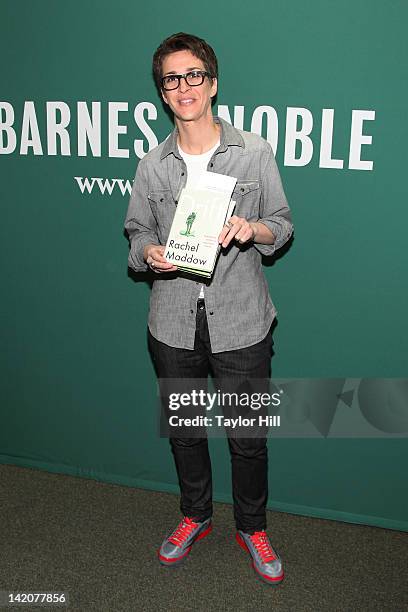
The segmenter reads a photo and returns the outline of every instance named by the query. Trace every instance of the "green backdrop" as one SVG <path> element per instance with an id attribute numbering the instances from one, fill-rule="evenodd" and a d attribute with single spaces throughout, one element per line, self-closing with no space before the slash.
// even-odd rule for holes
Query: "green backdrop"
<path id="1" fill-rule="evenodd" d="M 407 60 L 406 26 L 408 11 L 406 2 L 302 0 L 255 0 L 247 6 L 230 1 L 171 5 L 163 0 L 142 4 L 130 0 L 90 2 L 31 2 L 1 0 L 1 119 L 0 164 L 2 297 L 0 461 L 156 489 L 177 491 L 177 480 L 167 441 L 157 436 L 156 383 L 146 344 L 149 285 L 127 276 L 127 243 L 122 229 L 129 196 L 121 194 L 119 181 L 104 184 L 105 179 L 133 180 L 138 160 L 133 141 L 146 152 L 154 139 L 163 140 L 172 127 L 157 95 L 150 73 L 151 56 L 161 39 L 176 31 L 189 31 L 207 39 L 215 48 L 220 64 L 219 92 L 213 112 L 227 113 L 246 129 L 256 129 L 263 106 L 262 134 L 275 142 L 278 124 L 277 159 L 295 223 L 296 238 L 287 253 L 265 269 L 279 321 L 275 334 L 274 375 L 282 377 L 402 377 L 406 375 L 408 293 L 406 283 L 407 258 L 406 117 L 407 82 L 402 72 Z M 327 439 L 279 439 L 270 441 L 270 509 L 408 530 L 406 477 L 407 439 Z M 231 501 L 229 463 L 225 440 L 211 440 L 215 494 L 217 500 Z M 100 126 L 83 156 L 84 111 L 78 101 L 100 110 Z M 69 111 L 70 121 L 53 152 L 53 102 L 60 102 L 54 118 L 58 124 Z M 372 169 L 354 168 L 356 158 L 371 163 Z"/>

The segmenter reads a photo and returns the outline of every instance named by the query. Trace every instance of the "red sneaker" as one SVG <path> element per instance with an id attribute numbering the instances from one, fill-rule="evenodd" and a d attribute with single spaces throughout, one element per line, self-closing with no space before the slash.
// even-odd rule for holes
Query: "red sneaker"
<path id="1" fill-rule="evenodd" d="M 272 585 L 276 585 L 282 582 L 284 578 L 284 573 L 281 559 L 278 554 L 273 548 L 265 531 L 258 531 L 251 535 L 239 530 L 236 535 L 237 543 L 252 556 L 252 566 L 262 580 Z"/>
<path id="2" fill-rule="evenodd" d="M 194 542 L 203 538 L 212 530 L 211 518 L 201 522 L 194 522 L 190 517 L 184 517 L 177 527 L 163 542 L 158 552 L 159 559 L 161 563 L 167 566 L 175 566 L 182 562 L 189 553 Z"/>

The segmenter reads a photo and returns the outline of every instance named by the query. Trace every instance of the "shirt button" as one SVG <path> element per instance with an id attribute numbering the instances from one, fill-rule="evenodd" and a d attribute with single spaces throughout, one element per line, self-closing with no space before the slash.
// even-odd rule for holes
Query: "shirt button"
<path id="1" fill-rule="evenodd" d="M 209 314 L 212 315 L 215 313 L 212 311 L 211 310 Z"/>
<path id="2" fill-rule="evenodd" d="M 195 312 L 191 309 L 190 312 L 192 314 Z"/>
<path id="3" fill-rule="evenodd" d="M 181 176 L 184 176 L 185 173 L 183 172 L 182 171 Z"/>
<path id="4" fill-rule="evenodd" d="M 210 163 L 210 167 L 213 167 L 215 165 L 212 163 Z"/>
<path id="5" fill-rule="evenodd" d="M 175 205 L 179 204 L 178 203 L 178 200 L 175 200 Z"/>

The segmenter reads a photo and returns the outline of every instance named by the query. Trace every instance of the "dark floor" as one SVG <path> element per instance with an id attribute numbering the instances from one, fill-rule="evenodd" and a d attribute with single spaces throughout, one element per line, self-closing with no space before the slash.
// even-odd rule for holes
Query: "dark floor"
<path id="1" fill-rule="evenodd" d="M 161 611 L 180 612 L 189 610 L 319 612 L 408 611 L 408 533 L 273 512 L 268 512 L 268 532 L 272 542 L 283 558 L 286 577 L 281 585 L 274 588 L 258 580 L 251 567 L 249 557 L 235 544 L 231 505 L 215 503 L 214 530 L 207 538 L 197 543 L 183 565 L 177 568 L 165 568 L 158 563 L 156 551 L 165 535 L 175 527 L 179 519 L 178 496 L 143 490 L 7 465 L 0 465 L 0 591 L 68 591 L 70 602 L 67 608 L 44 608 L 53 609 L 106 612 L 127 611 Z"/>

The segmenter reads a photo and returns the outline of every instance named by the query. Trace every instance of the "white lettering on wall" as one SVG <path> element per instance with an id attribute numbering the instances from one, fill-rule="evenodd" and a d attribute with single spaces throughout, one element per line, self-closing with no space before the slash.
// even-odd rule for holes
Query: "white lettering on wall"
<path id="1" fill-rule="evenodd" d="M 351 132 L 350 141 L 349 164 L 349 169 L 366 170 L 373 170 L 373 161 L 369 161 L 361 160 L 361 146 L 364 144 L 372 144 L 372 136 L 363 134 L 363 122 L 366 120 L 375 120 L 375 111 L 369 110 L 353 110 L 352 113 Z"/>
<path id="2" fill-rule="evenodd" d="M 96 157 L 101 157 L 101 102 L 92 101 L 92 110 L 90 116 L 88 107 L 86 101 L 78 101 L 77 106 L 77 115 L 78 123 L 77 127 L 78 143 L 78 156 L 87 156 L 87 144 L 88 142 L 93 156 Z"/>
<path id="3" fill-rule="evenodd" d="M 305 166 L 311 161 L 313 154 L 313 143 L 309 136 L 313 127 L 313 117 L 311 112 L 307 108 L 288 107 L 287 110 L 284 160 L 285 166 Z M 300 156 L 296 159 L 296 144 L 298 140 L 301 144 L 301 149 Z M 299 117 L 301 120 L 301 126 L 299 131 L 297 127 Z"/>
<path id="4" fill-rule="evenodd" d="M 335 159 L 331 157 L 332 151 L 334 116 L 334 109 L 323 109 L 322 114 L 321 140 L 320 147 L 320 152 L 319 167 L 326 168 L 343 168 L 344 163 L 342 159 Z"/>
<path id="5" fill-rule="evenodd" d="M 14 123 L 14 108 L 9 102 L 0 102 L 0 154 L 8 154 L 13 153 L 16 147 L 17 141 L 16 133 L 12 126 Z M 6 138 L 7 144 L 4 144 L 4 134 L 6 134 Z"/>
<path id="6" fill-rule="evenodd" d="M 0 100 L 0 154 L 11 154 L 16 151 L 22 155 L 43 155 L 43 142 L 47 142 L 46 155 L 71 155 L 70 136 L 77 129 L 77 156 L 84 157 L 91 155 L 96 158 L 104 155 L 108 157 L 129 158 L 131 154 L 141 159 L 159 143 L 151 123 L 156 121 L 158 116 L 157 107 L 149 101 L 138 102 L 133 109 L 133 121 L 130 132 L 138 128 L 143 136 L 133 137 L 133 145 L 130 150 L 120 145 L 121 136 L 128 135 L 129 115 L 129 102 L 107 102 L 108 123 L 107 151 L 101 151 L 106 122 L 102 122 L 103 107 L 101 102 L 77 101 L 77 125 L 71 119 L 70 105 L 62 101 L 48 101 L 45 106 L 36 107 L 34 101 L 25 101 L 21 118 L 16 117 L 15 109 L 10 102 Z M 361 159 L 363 145 L 368 146 L 372 144 L 372 136 L 364 132 L 364 122 L 375 120 L 375 110 L 352 110 L 349 142 L 342 156 L 333 157 L 333 140 L 335 133 L 335 110 L 331 108 L 322 109 L 321 132 L 313 131 L 314 117 L 309 109 L 301 107 L 287 107 L 285 120 L 274 107 L 265 105 L 256 107 L 250 115 L 243 105 L 219 105 L 216 114 L 240 129 L 249 128 L 251 132 L 264 136 L 271 146 L 276 156 L 279 138 L 279 128 L 286 133 L 283 140 L 283 166 L 305 166 L 311 162 L 315 151 L 319 151 L 318 165 L 322 168 L 344 169 L 347 164 L 345 160 L 348 155 L 348 168 L 355 170 L 373 170 L 373 161 Z M 46 133 L 41 134 L 40 127 L 46 123 Z M 343 135 L 345 130 L 344 121 L 340 123 Z M 44 115 L 39 116 L 39 107 Z"/>
<path id="7" fill-rule="evenodd" d="M 32 101 L 25 101 L 24 108 L 21 133 L 20 150 L 20 154 L 24 155 L 28 155 L 28 148 L 31 147 L 33 151 L 34 155 L 43 155 L 43 151 L 37 120 L 34 102 Z"/>
<path id="8" fill-rule="evenodd" d="M 118 116 L 119 112 L 128 111 L 128 102 L 109 102 L 108 106 L 109 128 L 109 157 L 129 158 L 129 150 L 119 148 L 118 140 L 119 134 L 127 134 L 127 126 L 119 124 L 119 120 Z"/>
<path id="9" fill-rule="evenodd" d="M 262 135 L 262 125 L 264 116 L 266 116 L 266 139 L 272 147 L 275 156 L 276 155 L 278 140 L 278 118 L 276 110 L 270 106 L 258 106 L 255 110 L 253 114 L 250 128 L 251 132 Z"/>
<path id="10" fill-rule="evenodd" d="M 146 102 L 141 102 L 134 108 L 134 116 L 135 122 L 147 139 L 148 145 L 147 151 L 144 150 L 143 145 L 143 140 L 135 139 L 134 142 L 134 149 L 135 153 L 139 159 L 143 158 L 145 154 L 158 145 L 158 141 L 156 136 L 144 118 L 144 112 L 147 111 L 147 118 L 150 120 L 157 120 L 157 109 L 152 103 Z"/>
<path id="11" fill-rule="evenodd" d="M 57 136 L 59 137 L 60 143 L 60 154 L 64 156 L 70 156 L 70 139 L 69 134 L 66 128 L 69 124 L 71 115 L 69 106 L 65 102 L 59 101 L 50 101 L 46 103 L 47 117 L 47 143 L 48 155 L 57 155 Z M 57 111 L 60 116 L 60 121 L 57 121 Z"/>
<path id="12" fill-rule="evenodd" d="M 245 106 L 234 106 L 234 119 L 232 122 L 228 106 L 226 105 L 218 105 L 218 110 L 217 112 L 218 116 L 222 118 L 229 123 L 238 129 L 244 130 L 244 118 Z"/>

